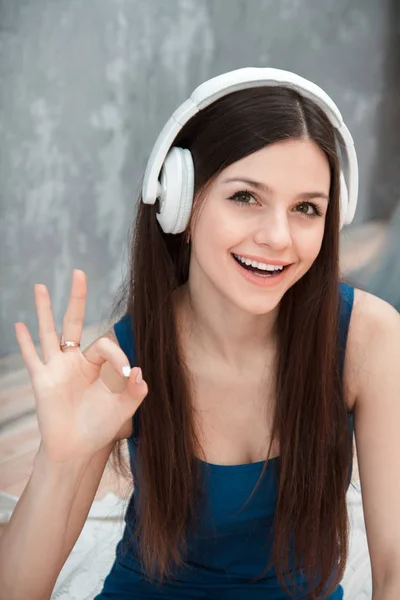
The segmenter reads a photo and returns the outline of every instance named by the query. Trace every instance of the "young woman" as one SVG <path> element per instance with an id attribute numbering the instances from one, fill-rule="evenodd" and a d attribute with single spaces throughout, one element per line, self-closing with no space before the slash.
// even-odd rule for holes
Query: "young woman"
<path id="1" fill-rule="evenodd" d="M 86 281 L 83 271 L 74 271 L 71 294 L 59 344 L 46 287 L 34 286 L 43 361 L 38 357 L 26 325 L 16 323 L 16 335 L 31 378 L 42 437 L 33 472 L 1 540 L 0 581 L 6 600 L 47 599 L 84 523 L 110 453 L 119 458 L 120 443 L 127 438 L 134 489 L 125 518 L 127 524 L 111 570 L 97 599 L 192 598 L 226 599 L 343 598 L 341 581 L 347 561 L 349 536 L 346 494 L 352 472 L 352 439 L 355 430 L 375 600 L 397 599 L 400 588 L 400 487 L 399 396 L 400 318 L 390 305 L 339 280 L 339 229 L 354 216 L 357 191 L 357 164 L 351 138 L 335 105 L 320 88 L 293 74 L 272 69 L 242 69 L 205 82 L 178 110 L 163 129 L 149 160 L 134 228 L 129 279 L 114 311 L 122 316 L 113 328 L 82 353 L 79 349 L 85 309 Z"/>

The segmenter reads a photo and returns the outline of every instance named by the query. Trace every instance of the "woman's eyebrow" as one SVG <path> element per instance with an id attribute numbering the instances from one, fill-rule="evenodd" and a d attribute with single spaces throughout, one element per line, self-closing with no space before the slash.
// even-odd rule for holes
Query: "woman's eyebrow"
<path id="1" fill-rule="evenodd" d="M 269 186 L 261 182 L 245 178 L 239 177 L 234 178 L 223 179 L 222 183 L 228 183 L 233 182 L 240 183 L 244 183 L 262 191 L 270 195 L 273 191 Z M 298 194 L 298 198 L 305 200 L 310 200 L 314 198 L 320 198 L 325 199 L 328 203 L 329 199 L 329 196 L 322 192 L 314 191 L 316 192 L 305 192 Z"/>

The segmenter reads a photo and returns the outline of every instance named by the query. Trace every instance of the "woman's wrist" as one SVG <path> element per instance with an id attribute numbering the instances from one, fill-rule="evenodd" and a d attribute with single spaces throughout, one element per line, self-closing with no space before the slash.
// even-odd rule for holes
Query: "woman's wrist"
<path id="1" fill-rule="evenodd" d="M 40 446 L 37 453 L 34 458 L 33 470 L 38 480 L 42 478 L 48 483 L 52 480 L 56 481 L 61 480 L 67 483 L 68 481 L 75 480 L 80 481 L 87 469 L 93 457 L 89 456 L 66 461 L 54 461 L 47 455 L 42 446 Z"/>

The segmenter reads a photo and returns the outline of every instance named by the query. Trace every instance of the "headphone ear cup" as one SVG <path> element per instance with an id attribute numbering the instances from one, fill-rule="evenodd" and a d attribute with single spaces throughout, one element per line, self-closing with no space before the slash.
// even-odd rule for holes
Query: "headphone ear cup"
<path id="1" fill-rule="evenodd" d="M 341 170 L 340 175 L 340 229 L 342 229 L 343 225 L 348 223 L 347 216 L 349 203 L 349 199 L 348 190 L 345 178 L 343 173 Z"/>
<path id="2" fill-rule="evenodd" d="M 176 147 L 172 147 L 165 160 L 161 171 L 160 182 L 161 193 L 159 197 L 160 203 L 160 210 L 157 214 L 157 219 L 163 231 L 166 233 L 176 234 L 185 231 L 189 221 L 192 207 L 194 191 L 194 166 L 192 157 L 189 150 Z"/>

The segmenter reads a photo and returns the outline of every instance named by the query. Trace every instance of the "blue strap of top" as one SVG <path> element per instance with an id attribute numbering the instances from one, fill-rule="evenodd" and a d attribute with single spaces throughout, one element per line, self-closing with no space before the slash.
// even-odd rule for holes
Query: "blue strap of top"
<path id="1" fill-rule="evenodd" d="M 129 359 L 130 365 L 132 367 L 136 366 L 137 362 L 134 336 L 131 319 L 129 314 L 125 314 L 114 326 L 114 330 L 120 346 L 123 351 Z"/>
<path id="2" fill-rule="evenodd" d="M 354 300 L 354 287 L 351 286 L 343 282 L 340 283 L 339 308 L 339 353 L 338 358 L 340 375 L 343 376 L 344 362 L 350 319 Z"/>
<path id="3" fill-rule="evenodd" d="M 340 377 L 343 378 L 345 355 L 350 321 L 354 300 L 354 287 L 342 282 L 340 283 L 339 316 L 339 327 L 338 360 Z M 351 438 L 353 440 L 354 428 L 354 411 L 350 411 L 348 415 L 349 430 Z M 353 462 L 351 462 L 349 474 L 349 480 L 350 482 L 353 470 Z"/>
<path id="4" fill-rule="evenodd" d="M 126 355 L 132 368 L 137 365 L 136 347 L 133 329 L 131 319 L 129 314 L 125 314 L 114 326 L 114 330 L 120 346 L 123 351 Z M 132 433 L 128 441 L 128 446 L 130 442 L 136 445 L 139 435 L 140 428 L 139 423 L 139 414 L 140 406 L 139 408 L 132 417 Z"/>

